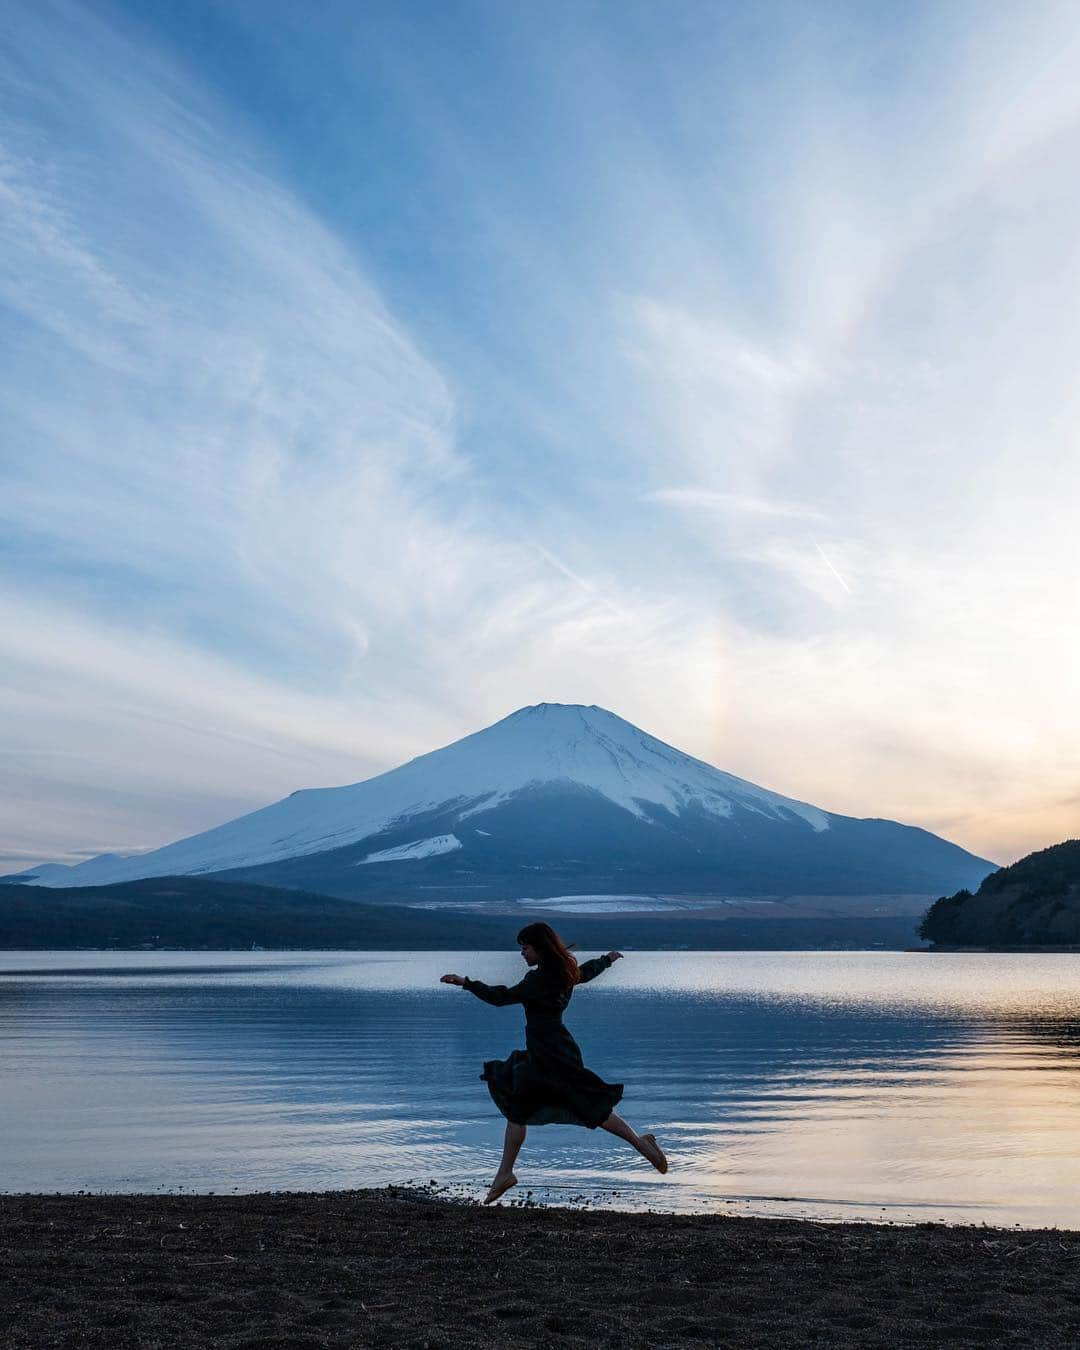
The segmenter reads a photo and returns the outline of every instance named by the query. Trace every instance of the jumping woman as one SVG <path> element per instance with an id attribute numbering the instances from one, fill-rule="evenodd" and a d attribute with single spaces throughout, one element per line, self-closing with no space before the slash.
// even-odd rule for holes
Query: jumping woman
<path id="1" fill-rule="evenodd" d="M 589 982 L 623 956 L 617 950 L 580 964 L 547 923 L 532 923 L 516 936 L 529 971 L 515 987 L 493 986 L 455 974 L 442 975 L 441 982 L 462 987 L 493 1006 L 524 1004 L 526 1017 L 526 1049 L 514 1051 L 505 1061 L 486 1061 L 482 1073 L 494 1102 L 507 1120 L 502 1159 L 484 1203 L 492 1203 L 518 1182 L 512 1170 L 529 1125 L 564 1123 L 604 1129 L 627 1141 L 661 1173 L 668 1172 L 667 1160 L 652 1134 L 640 1135 L 612 1110 L 623 1096 L 623 1085 L 606 1083 L 584 1066 L 580 1049 L 561 1020 L 576 984 Z"/>

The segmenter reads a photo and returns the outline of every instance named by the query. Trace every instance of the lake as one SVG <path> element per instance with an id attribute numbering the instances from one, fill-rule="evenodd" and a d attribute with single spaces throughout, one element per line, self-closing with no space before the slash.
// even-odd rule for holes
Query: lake
<path id="1" fill-rule="evenodd" d="M 522 1184 L 510 1195 L 551 1202 L 834 1219 L 966 1222 L 1080 1228 L 1080 954 L 637 952 L 576 992 L 566 1018 L 591 1068 L 627 1086 L 620 1113 L 640 1130 L 655 1129 L 672 1162 L 666 1178 L 605 1132 L 551 1125 L 530 1131 L 517 1170 Z M 481 1194 L 497 1164 L 504 1125 L 478 1076 L 482 1063 L 524 1044 L 521 1007 L 495 1009 L 436 979 L 446 970 L 511 984 L 526 968 L 513 953 L 0 953 L 0 1191 L 319 1190 L 435 1180 L 462 1194 Z"/>

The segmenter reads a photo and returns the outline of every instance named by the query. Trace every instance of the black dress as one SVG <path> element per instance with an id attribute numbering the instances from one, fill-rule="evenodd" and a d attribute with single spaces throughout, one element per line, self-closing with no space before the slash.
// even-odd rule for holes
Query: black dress
<path id="1" fill-rule="evenodd" d="M 623 1084 L 608 1084 L 583 1065 L 580 1049 L 562 1021 L 562 1014 L 570 1000 L 572 990 L 567 990 L 538 968 L 532 969 L 515 987 L 491 986 L 466 977 L 463 987 L 494 1007 L 522 1003 L 526 1013 L 526 1049 L 514 1051 L 505 1061 L 485 1061 L 482 1076 L 496 1105 L 507 1119 L 521 1125 L 564 1123 L 596 1128 L 608 1117 L 623 1095 Z M 579 964 L 580 983 L 588 982 L 612 964 L 606 955 Z"/>

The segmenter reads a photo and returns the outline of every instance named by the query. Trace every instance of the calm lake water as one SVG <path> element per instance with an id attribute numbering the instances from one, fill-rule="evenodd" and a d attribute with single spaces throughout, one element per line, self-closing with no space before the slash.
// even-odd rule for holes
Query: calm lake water
<path id="1" fill-rule="evenodd" d="M 603 1132 L 551 1125 L 531 1131 L 518 1167 L 518 1196 L 616 1206 L 839 1218 L 964 1221 L 1080 1228 L 1080 955 L 634 953 L 575 995 L 567 1019 L 592 1069 L 627 1086 L 620 1112 L 640 1129 L 653 1128 L 668 1151 L 672 1171 L 662 1179 L 628 1148 Z M 0 1191 L 319 1190 L 433 1179 L 473 1195 L 482 1190 L 497 1163 L 503 1125 L 478 1077 L 482 1062 L 524 1044 L 521 1008 L 494 1009 L 436 979 L 448 969 L 494 982 L 514 982 L 525 968 L 515 953 L 0 953 Z"/>

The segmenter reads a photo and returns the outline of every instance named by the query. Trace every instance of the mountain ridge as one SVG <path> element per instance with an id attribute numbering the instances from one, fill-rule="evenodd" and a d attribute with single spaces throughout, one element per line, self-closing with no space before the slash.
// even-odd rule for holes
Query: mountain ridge
<path id="1" fill-rule="evenodd" d="M 336 788 L 303 789 L 232 821 L 134 857 L 104 856 L 69 869 L 54 865 L 28 870 L 19 877 L 46 886 L 100 885 L 164 874 L 216 876 L 352 898 L 392 898 L 419 890 L 453 896 L 472 889 L 482 898 L 505 898 L 535 890 L 538 878 L 552 895 L 575 889 L 578 879 L 624 892 L 638 888 L 723 893 L 726 889 L 834 893 L 905 891 L 934 894 L 952 885 L 977 884 L 995 866 L 926 831 L 877 818 L 845 817 L 751 783 L 690 756 L 597 705 L 542 704 L 522 708 L 490 726 L 371 778 Z"/>

